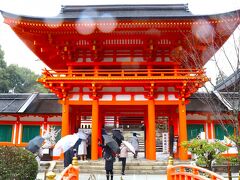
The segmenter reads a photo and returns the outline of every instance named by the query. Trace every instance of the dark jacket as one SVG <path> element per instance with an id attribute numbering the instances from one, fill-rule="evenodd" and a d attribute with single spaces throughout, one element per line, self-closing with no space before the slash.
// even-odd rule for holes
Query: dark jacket
<path id="1" fill-rule="evenodd" d="M 113 164 L 115 161 L 115 155 L 113 151 L 107 146 L 102 145 L 103 149 L 103 157 L 105 160 L 105 170 L 113 170 Z"/>
<path id="2" fill-rule="evenodd" d="M 77 139 L 79 140 L 74 144 L 74 146 L 69 149 L 65 152 L 64 153 L 64 168 L 68 167 L 72 162 L 72 160 L 74 156 L 75 155 L 73 150 L 75 149 L 76 150 L 75 154 L 78 150 L 77 151 L 78 147 L 82 140 L 81 139 Z"/>

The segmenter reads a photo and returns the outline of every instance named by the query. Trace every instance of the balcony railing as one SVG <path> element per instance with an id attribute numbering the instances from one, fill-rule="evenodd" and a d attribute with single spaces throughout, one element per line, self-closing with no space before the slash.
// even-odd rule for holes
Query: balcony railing
<path id="1" fill-rule="evenodd" d="M 205 74 L 203 70 L 201 69 L 147 69 L 131 69 L 117 70 L 113 69 L 109 70 L 87 70 L 83 69 L 85 70 L 59 70 L 55 71 L 49 70 L 44 70 L 43 75 L 48 78 L 53 79 L 66 79 L 73 78 L 71 79 L 92 80 L 121 79 L 125 80 L 144 79 L 188 79 L 192 79 L 205 78 Z"/>

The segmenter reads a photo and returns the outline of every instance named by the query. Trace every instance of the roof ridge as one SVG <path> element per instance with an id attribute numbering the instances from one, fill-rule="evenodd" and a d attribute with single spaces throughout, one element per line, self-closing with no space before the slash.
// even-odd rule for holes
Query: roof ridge
<path id="1" fill-rule="evenodd" d="M 108 9 L 115 10 L 113 9 L 119 10 L 120 7 L 121 9 L 125 6 L 126 10 L 133 9 L 143 9 L 145 10 L 150 9 L 169 10 L 183 10 L 189 12 L 188 4 L 115 4 L 113 5 L 110 4 L 106 5 L 62 5 L 61 13 L 78 11 L 82 9 L 84 10 L 89 9 L 104 10 Z"/>
<path id="2" fill-rule="evenodd" d="M 38 95 L 38 93 L 32 93 L 32 94 L 20 108 L 18 111 L 18 113 L 23 113 L 34 100 L 34 98 L 35 100 Z"/>

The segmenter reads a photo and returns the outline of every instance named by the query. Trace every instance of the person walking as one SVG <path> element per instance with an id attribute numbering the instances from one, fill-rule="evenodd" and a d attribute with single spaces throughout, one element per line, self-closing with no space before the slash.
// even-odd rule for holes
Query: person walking
<path id="1" fill-rule="evenodd" d="M 125 175 L 125 169 L 126 163 L 126 159 L 128 156 L 128 149 L 122 142 L 120 148 L 119 161 L 122 161 L 122 175 Z"/>
<path id="2" fill-rule="evenodd" d="M 111 180 L 113 180 L 113 164 L 115 161 L 115 154 L 111 149 L 111 148 L 106 145 L 104 145 L 100 144 L 100 145 L 103 149 L 103 157 L 105 160 L 105 164 L 106 176 L 107 180 L 109 180 L 109 176 L 111 175 Z"/>
<path id="3" fill-rule="evenodd" d="M 137 133 L 133 133 L 133 137 L 130 139 L 130 143 L 131 143 L 135 150 L 134 158 L 136 159 L 138 154 L 139 148 L 139 141 L 137 135 Z"/>

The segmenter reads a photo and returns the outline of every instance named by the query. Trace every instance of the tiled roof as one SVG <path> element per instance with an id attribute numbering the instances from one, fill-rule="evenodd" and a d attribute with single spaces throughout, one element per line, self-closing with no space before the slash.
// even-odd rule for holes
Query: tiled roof
<path id="1" fill-rule="evenodd" d="M 216 107 L 220 109 L 219 110 L 221 109 L 221 111 L 227 111 L 227 109 L 219 99 L 212 93 L 194 93 L 189 99 L 190 101 L 188 105 L 187 103 L 186 109 L 187 107 L 187 111 L 204 112 L 210 112 L 214 111 L 215 106 Z"/>
<path id="2" fill-rule="evenodd" d="M 31 95 L 30 93 L 14 94 L 10 94 L 0 93 L 0 113 L 17 113 L 18 111 L 24 104 Z"/>
<path id="3" fill-rule="evenodd" d="M 122 5 L 92 5 L 80 6 L 76 5 L 72 6 L 63 6 L 59 15 L 52 17 L 44 17 L 15 14 L 10 13 L 6 12 L 0 10 L 0 13 L 2 13 L 3 17 L 20 18 L 27 20 L 32 20 L 43 21 L 48 19 L 49 23 L 52 19 L 54 21 L 59 19 L 63 20 L 69 20 L 92 19 L 99 20 L 106 19 L 110 18 L 110 20 L 115 19 L 171 19 L 191 19 L 191 18 L 195 19 L 204 18 L 217 19 L 222 18 L 227 15 L 228 16 L 237 16 L 240 10 L 224 13 L 195 15 L 190 12 L 188 8 L 188 4 L 136 4 L 128 5 L 124 4 Z"/>
<path id="4" fill-rule="evenodd" d="M 221 82 L 215 86 L 215 90 L 220 91 L 239 91 L 240 87 L 240 68 L 232 74 Z"/>
<path id="5" fill-rule="evenodd" d="M 34 114 L 34 113 L 39 114 L 46 113 L 55 114 L 62 113 L 61 106 L 62 105 L 58 103 L 58 99 L 56 95 L 52 94 L 39 94 L 35 101 L 31 103 L 31 105 L 26 109 L 25 113 Z"/>
<path id="6" fill-rule="evenodd" d="M 234 109 L 239 110 L 240 104 L 240 96 L 239 92 L 221 92 L 221 94 L 231 105 L 232 109 Z"/>
<path id="7" fill-rule="evenodd" d="M 11 94 L 9 93 L 5 94 L 1 93 L 0 96 L 0 114 L 3 113 L 18 113 L 37 114 L 42 114 L 47 113 L 52 114 L 61 113 L 61 106 L 58 102 L 58 98 L 53 94 L 38 94 L 35 98 L 30 101 L 29 102 L 29 98 L 34 94 L 28 93 Z M 27 107 L 23 109 L 25 111 L 21 112 L 23 111 L 20 112 L 21 108 L 25 105 Z"/>

